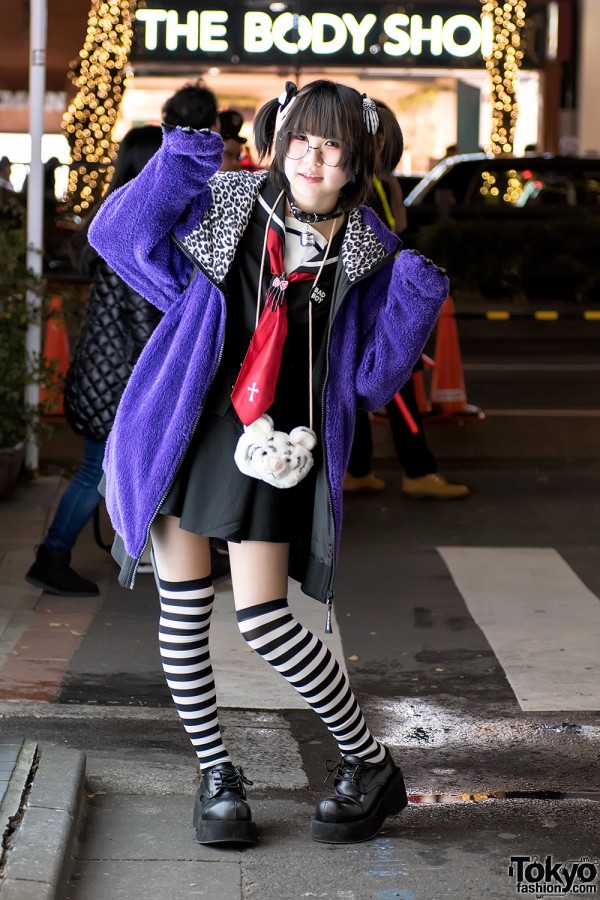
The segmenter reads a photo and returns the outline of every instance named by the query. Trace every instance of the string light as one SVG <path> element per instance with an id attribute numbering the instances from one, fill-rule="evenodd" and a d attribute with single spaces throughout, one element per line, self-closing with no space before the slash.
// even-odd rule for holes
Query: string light
<path id="1" fill-rule="evenodd" d="M 525 187 L 528 183 L 532 173 L 525 171 L 519 172 L 515 169 L 509 169 L 503 175 L 486 170 L 481 173 L 481 185 L 479 189 L 480 195 L 487 200 L 502 197 L 503 202 L 507 203 L 513 206 L 518 206 Z M 507 180 L 504 189 L 499 182 L 501 178 Z"/>
<path id="2" fill-rule="evenodd" d="M 482 19 L 486 17 L 492 19 L 492 39 L 490 53 L 484 56 L 487 70 L 491 79 L 492 121 L 490 142 L 486 150 L 497 155 L 509 155 L 513 153 L 515 132 L 519 109 L 516 100 L 519 72 L 524 56 L 521 34 L 525 26 L 526 0 L 482 0 Z"/>
<path id="3" fill-rule="evenodd" d="M 88 18 L 86 37 L 78 59 L 72 63 L 70 77 L 78 91 L 64 115 L 62 122 L 70 147 L 72 162 L 64 208 L 76 214 L 85 213 L 101 195 L 114 170 L 113 162 L 116 155 L 116 149 L 111 137 L 118 111 L 127 83 L 127 66 L 131 48 L 136 0 L 92 0 Z"/>

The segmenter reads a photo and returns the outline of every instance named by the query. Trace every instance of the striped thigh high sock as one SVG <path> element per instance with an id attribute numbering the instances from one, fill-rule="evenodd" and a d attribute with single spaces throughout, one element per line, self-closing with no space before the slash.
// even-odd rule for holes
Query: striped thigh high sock
<path id="1" fill-rule="evenodd" d="M 341 754 L 358 756 L 374 763 L 384 760 L 385 750 L 371 735 L 344 671 L 327 646 L 295 619 L 288 605 L 287 599 L 283 598 L 239 610 L 237 616 L 240 631 L 250 646 L 276 669 L 300 694 L 321 718 L 337 741 Z"/>
<path id="2" fill-rule="evenodd" d="M 170 583 L 157 577 L 160 595 L 161 614 L 159 628 L 159 643 L 162 664 L 175 705 L 197 755 L 201 769 L 231 760 L 223 744 L 219 727 L 215 687 L 209 649 L 209 630 L 214 598 L 214 590 L 210 576 L 200 579 Z"/>

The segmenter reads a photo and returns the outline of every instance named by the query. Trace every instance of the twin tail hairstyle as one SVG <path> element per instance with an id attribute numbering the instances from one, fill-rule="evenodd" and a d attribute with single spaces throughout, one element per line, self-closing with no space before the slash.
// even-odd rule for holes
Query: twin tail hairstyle
<path id="1" fill-rule="evenodd" d="M 281 134 L 276 134 L 276 120 L 282 104 L 278 98 L 268 101 L 258 112 L 254 121 L 254 139 L 260 162 L 271 155 L 270 176 L 275 186 L 280 190 L 289 188 L 284 171 L 285 159 L 284 144 L 279 136 L 289 131 L 302 132 L 341 140 L 345 151 L 340 164 L 349 180 L 340 193 L 339 204 L 345 210 L 349 210 L 365 202 L 371 192 L 373 174 L 386 178 L 397 165 L 403 150 L 403 139 L 400 127 L 393 113 L 387 108 L 377 104 L 378 125 L 376 134 L 370 134 L 364 118 L 363 98 L 357 90 L 337 82 L 321 79 L 307 84 L 296 93 L 293 83 L 286 83 L 287 102 L 294 96 L 281 128 Z"/>

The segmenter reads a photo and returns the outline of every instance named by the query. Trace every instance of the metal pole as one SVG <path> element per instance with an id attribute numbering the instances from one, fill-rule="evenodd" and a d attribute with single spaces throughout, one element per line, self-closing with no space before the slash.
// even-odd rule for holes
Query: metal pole
<path id="1" fill-rule="evenodd" d="M 47 17 L 47 0 L 31 0 L 30 5 L 29 126 L 31 141 L 31 161 L 28 179 L 27 204 L 27 266 L 37 279 L 41 279 L 43 266 L 44 174 L 41 153 L 44 111 Z M 27 291 L 27 305 L 32 314 L 26 337 L 26 353 L 29 365 L 34 366 L 41 355 L 41 329 L 40 314 L 41 300 L 39 292 L 35 289 Z M 39 466 L 39 453 L 37 429 L 33 426 L 28 432 L 25 451 L 25 466 L 31 473 L 36 472 Z M 25 404 L 30 407 L 38 408 L 40 392 L 38 384 L 28 383 L 25 388 Z"/>

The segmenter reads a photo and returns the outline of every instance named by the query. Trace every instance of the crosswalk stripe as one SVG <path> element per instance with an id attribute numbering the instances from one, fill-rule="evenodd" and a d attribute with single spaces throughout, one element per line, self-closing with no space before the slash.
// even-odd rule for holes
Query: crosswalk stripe
<path id="1" fill-rule="evenodd" d="M 582 582 L 557 551 L 551 548 L 491 548 L 437 547 L 476 624 L 482 629 L 504 671 L 522 709 L 526 711 L 600 711 L 600 600 Z"/>

